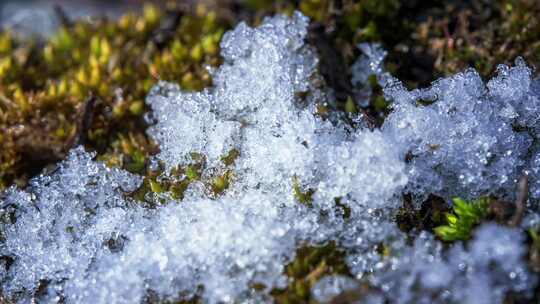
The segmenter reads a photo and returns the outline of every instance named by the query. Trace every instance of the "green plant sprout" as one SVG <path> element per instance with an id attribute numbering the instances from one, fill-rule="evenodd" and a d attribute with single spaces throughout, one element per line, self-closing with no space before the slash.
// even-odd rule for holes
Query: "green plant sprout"
<path id="1" fill-rule="evenodd" d="M 457 197 L 453 199 L 453 210 L 445 215 L 447 223 L 446 225 L 439 226 L 434 229 L 436 235 L 441 239 L 448 242 L 451 242 L 459 240 L 466 240 L 470 238 L 472 233 L 473 228 L 477 225 L 487 216 L 489 204 L 489 198 L 481 198 L 471 201 L 466 201 Z"/>

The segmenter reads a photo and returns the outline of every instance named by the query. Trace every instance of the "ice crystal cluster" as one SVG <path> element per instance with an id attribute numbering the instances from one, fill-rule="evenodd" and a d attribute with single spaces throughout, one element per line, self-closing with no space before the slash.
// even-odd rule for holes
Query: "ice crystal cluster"
<path id="1" fill-rule="evenodd" d="M 437 81 L 430 89 L 409 91 L 381 69 L 384 55 L 379 47 L 364 45 L 366 56 L 354 67 L 355 84 L 365 89 L 366 74 L 377 74 L 395 108 L 380 130 L 355 127 L 336 113 L 325 119 L 316 114 L 318 105 L 332 102 L 332 92 L 325 88 L 317 70 L 317 55 L 306 42 L 308 19 L 296 12 L 291 19 L 283 16 L 268 18 L 256 29 L 242 23 L 224 35 L 221 45 L 224 63 L 212 73 L 214 85 L 200 92 L 185 92 L 175 85 L 159 82 L 147 98 L 155 124 L 147 131 L 161 146 L 155 161 L 165 165 L 160 179 L 172 179 L 175 168 L 191 166 L 205 159 L 201 176 L 190 183 L 181 200 L 166 193 L 155 193 L 161 203 L 151 208 L 129 195 L 141 184 L 141 178 L 116 169 L 110 169 L 92 159 L 92 155 L 77 147 L 54 172 L 35 178 L 26 190 L 12 188 L 3 194 L 0 251 L 0 286 L 3 294 L 24 304 L 36 297 L 43 302 L 90 303 L 138 303 L 153 297 L 171 300 L 200 296 L 205 302 L 270 301 L 269 290 L 287 286 L 283 266 L 294 258 L 295 250 L 302 245 L 333 241 L 346 250 L 346 260 L 352 273 L 381 289 L 369 299 L 417 303 L 450 299 L 467 303 L 501 303 L 506 292 L 524 292 L 534 288 L 536 278 L 525 268 L 523 239 L 516 231 L 490 224 L 481 228 L 466 249 L 459 243 L 447 254 L 433 238 L 422 234 L 411 248 L 393 220 L 404 192 L 411 193 L 419 200 L 431 193 L 447 197 L 457 194 L 471 197 L 487 194 L 511 195 L 515 180 L 526 171 L 534 182 L 539 170 L 535 141 L 539 82 L 531 80 L 531 71 L 520 61 L 514 68 L 500 67 L 499 75 L 485 85 L 473 70 Z M 314 297 L 324 302 L 344 289 L 354 288 L 354 282 L 338 277 L 323 279 L 313 290 Z M 209 189 L 207 181 L 226 172 L 223 157 L 237 150 L 228 189 L 217 194 Z M 379 251 L 384 244 L 396 256 L 384 257 Z M 532 190 L 538 198 L 539 186 L 534 184 Z M 489 298 L 478 291 L 489 291 Z"/>
<path id="2" fill-rule="evenodd" d="M 324 303 L 330 301 L 334 298 L 338 296 L 343 292 L 353 290 L 358 287 L 358 282 L 351 278 L 339 275 L 334 275 L 332 276 L 326 276 L 320 279 L 314 286 L 312 291 L 314 299 L 319 302 Z"/>
<path id="3" fill-rule="evenodd" d="M 532 72 L 521 58 L 516 59 L 515 67 L 500 65 L 497 70 L 497 75 L 486 84 L 474 69 L 469 69 L 450 77 L 437 80 L 428 88 L 409 91 L 397 80 L 383 70 L 381 62 L 386 54 L 378 45 L 360 45 L 365 54 L 353 67 L 353 83 L 360 88 L 370 74 L 376 74 L 387 98 L 392 101 L 393 110 L 382 127 L 383 133 L 392 134 L 405 153 L 408 164 L 406 169 L 409 180 L 406 191 L 412 194 L 421 202 L 428 194 L 436 194 L 446 198 L 457 195 L 473 199 L 482 195 L 494 195 L 506 197 L 512 194 L 516 183 L 520 176 L 529 175 L 532 182 L 531 194 L 536 198 L 540 198 L 538 149 L 540 102 L 540 80 L 532 80 Z"/>
<path id="4" fill-rule="evenodd" d="M 138 223 L 130 222 L 130 218 L 141 211 L 135 206 L 127 210 L 131 202 L 123 197 L 124 191 L 132 191 L 141 183 L 139 178 L 117 169 L 109 169 L 105 165 L 92 161 L 92 155 L 78 147 L 70 153 L 69 159 L 58 168 L 55 173 L 33 179 L 31 184 L 26 191 L 11 189 L 6 192 L 2 201 L 3 213 L 2 237 L 3 241 L 0 248 L 0 256 L 13 258 L 11 267 L 4 262 L 0 271 L 3 292 L 10 295 L 23 291 L 35 291 L 40 280 L 49 280 L 55 283 L 68 280 L 64 286 L 53 286 L 60 289 L 66 287 L 66 292 L 86 276 L 87 272 L 95 262 L 121 246 L 123 236 L 121 232 Z M 50 290 L 51 299 L 55 297 L 54 291 Z M 82 289 L 73 291 L 79 293 Z"/>
<path id="5" fill-rule="evenodd" d="M 460 244 L 455 245 L 447 252 L 443 252 L 441 244 L 434 240 L 432 236 L 424 233 L 417 237 L 412 247 L 405 248 L 400 254 L 400 258 L 391 266 L 395 271 L 380 272 L 374 280 L 386 293 L 391 302 L 398 303 L 503 303 L 504 295 L 509 291 L 527 293 L 535 282 L 528 272 L 526 265 L 522 260 L 526 253 L 525 249 L 522 245 L 524 241 L 518 230 L 499 226 L 492 224 L 483 224 L 477 231 L 472 241 L 465 248 Z"/>

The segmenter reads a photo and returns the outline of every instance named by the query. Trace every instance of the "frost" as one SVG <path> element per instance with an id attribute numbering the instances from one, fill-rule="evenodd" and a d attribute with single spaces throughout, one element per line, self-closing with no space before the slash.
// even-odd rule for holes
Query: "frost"
<path id="1" fill-rule="evenodd" d="M 432 237 L 422 233 L 411 248 L 407 243 L 409 236 L 399 230 L 394 220 L 406 191 L 413 194 L 419 202 L 429 194 L 472 197 L 489 194 L 511 197 L 516 181 L 524 171 L 531 176 L 533 197 L 539 197 L 537 126 L 538 82 L 531 80 L 531 71 L 520 61 L 513 67 L 500 67 L 499 74 L 486 85 L 472 69 L 436 82 L 428 89 L 409 91 L 381 67 L 385 54 L 379 46 L 361 45 L 367 56 L 353 68 L 355 85 L 363 86 L 369 75 L 375 74 L 387 97 L 393 100 L 393 111 L 379 131 L 352 127 L 336 112 L 328 120 L 315 114 L 318 104 L 333 103 L 331 90 L 325 88 L 318 72 L 315 52 L 305 43 L 308 19 L 296 12 L 291 19 L 281 15 L 267 19 L 256 29 L 242 23 L 224 35 L 221 45 L 224 64 L 212 72 L 214 85 L 200 92 L 185 92 L 176 85 L 159 82 L 147 97 L 154 124 L 147 132 L 160 144 L 160 152 L 149 164 L 153 168 L 166 167 L 160 179 L 172 178 L 171 170 L 205 160 L 200 178 L 192 180 L 181 201 L 166 194 L 159 194 L 160 204 L 149 209 L 146 203 L 132 200 L 130 193 L 140 185 L 141 178 L 96 162 L 81 147 L 74 150 L 55 172 L 35 178 L 27 190 L 9 189 L 1 198 L 0 281 L 3 293 L 19 302 L 112 303 L 139 303 L 154 299 L 177 300 L 198 296 L 205 302 L 268 302 L 270 290 L 288 285 L 283 266 L 292 260 L 298 247 L 335 242 L 346 251 L 346 262 L 352 274 L 379 287 L 381 292 L 370 296 L 369 303 L 381 303 L 383 296 L 393 301 L 421 303 L 432 296 L 441 301 L 475 302 L 483 287 L 491 288 L 481 299 L 499 304 L 507 291 L 526 292 L 534 288 L 535 280 L 525 267 L 523 237 L 518 231 L 492 225 L 482 226 L 466 249 L 459 244 L 446 253 Z M 315 286 L 313 296 L 323 300 L 355 285 L 348 278 L 328 277 Z M 209 179 L 231 170 L 230 186 L 219 195 L 208 190 Z M 222 159 L 234 149 L 239 155 L 227 169 Z M 527 221 L 534 222 L 532 207 L 527 212 Z M 390 258 L 381 253 L 381 247 L 396 255 Z"/>
<path id="2" fill-rule="evenodd" d="M 405 148 L 404 152 L 410 160 L 407 171 L 410 181 L 407 191 L 413 194 L 421 201 L 431 193 L 447 198 L 458 195 L 469 199 L 485 195 L 511 196 L 517 180 L 523 175 L 531 162 L 530 157 L 537 155 L 532 145 L 536 134 L 539 98 L 531 89 L 530 71 L 521 60 L 517 60 L 515 67 L 499 67 L 499 74 L 485 85 L 476 71 L 470 69 L 447 78 L 437 80 L 430 88 L 408 91 L 404 89 L 384 89 L 393 101 L 393 111 L 388 118 L 382 128 L 384 132 L 392 134 L 397 138 L 397 142 Z M 532 173 L 533 179 L 537 181 L 537 173 Z M 516 130 L 531 128 L 529 132 Z M 534 185 L 532 192 L 538 191 Z M 511 84 L 519 81 L 519 85 Z M 532 163 L 532 168 L 538 167 Z"/>
<path id="3" fill-rule="evenodd" d="M 352 141 L 347 141 L 334 147 L 329 145 L 323 162 L 328 166 L 328 172 L 324 181 L 319 184 L 317 188 L 319 193 L 326 195 L 328 199 L 339 197 L 345 198 L 347 195 L 356 202 L 350 206 L 354 208 L 357 206 L 365 208 L 392 207 L 391 201 L 396 192 L 396 187 L 403 187 L 407 182 L 407 178 L 404 173 L 405 163 L 400 159 L 399 150 L 386 138 L 378 131 L 370 132 L 366 131 L 358 133 Z M 372 167 L 379 170 L 368 170 Z"/>
<path id="4" fill-rule="evenodd" d="M 413 194 L 419 203 L 432 193 L 447 198 L 458 195 L 469 199 L 485 195 L 511 196 L 514 186 L 521 175 L 528 174 L 532 177 L 531 195 L 536 198 L 540 197 L 538 167 L 538 146 L 540 107 L 540 80 L 533 80 L 531 70 L 521 58 L 516 59 L 515 66 L 499 65 L 496 76 L 485 84 L 475 70 L 469 69 L 450 77 L 437 80 L 428 88 L 408 91 L 400 82 L 385 71 L 381 63 L 387 53 L 379 45 L 359 44 L 363 54 L 352 67 L 352 83 L 362 90 L 370 90 L 367 78 L 371 75 L 377 76 L 378 83 L 383 87 L 386 98 L 392 101 L 392 111 L 382 128 L 383 132 L 395 136 L 397 145 L 403 148 L 402 154 L 408 159 L 407 174 L 409 181 L 407 192 Z"/>
<path id="5" fill-rule="evenodd" d="M 222 121 L 217 118 L 211 96 L 207 92 L 199 93 L 180 93 L 178 86 L 163 83 L 162 85 L 154 87 L 150 94 L 150 98 L 154 117 L 160 117 L 159 123 L 149 129 L 149 133 L 161 144 L 161 151 L 159 157 L 167 166 L 169 170 L 179 164 L 186 164 L 191 162 L 191 153 L 201 153 L 205 155 L 213 162 L 219 161 L 219 157 L 233 148 L 233 138 L 238 135 L 240 123 L 233 121 Z"/>
<path id="6" fill-rule="evenodd" d="M 523 245 L 524 239 L 518 230 L 503 227 L 492 224 L 485 224 L 476 231 L 474 239 L 465 247 L 458 243 L 447 252 L 443 252 L 441 244 L 433 240 L 432 236 L 425 234 L 420 235 L 416 240 L 413 247 L 406 247 L 400 258 L 391 267 L 395 270 L 388 272 L 380 272 L 372 281 L 384 291 L 389 301 L 403 303 L 503 303 L 504 295 L 511 291 L 526 294 L 531 292 L 530 287 L 535 285 L 537 278 L 530 273 L 523 258 L 527 254 Z"/>
<path id="7" fill-rule="evenodd" d="M 209 302 L 229 302 L 249 296 L 251 284 L 262 284 L 267 292 L 272 288 L 285 286 L 284 265 L 293 258 L 296 248 L 304 243 L 334 240 L 346 242 L 353 236 L 339 237 L 341 227 L 355 228 L 358 219 L 344 220 L 343 208 L 336 208 L 336 199 L 367 223 L 375 208 L 397 209 L 399 202 L 397 198 L 406 182 L 403 163 L 398 152 L 380 131 L 359 130 L 352 132 L 344 123 L 327 121 L 314 115 L 315 103 L 328 99 L 326 92 L 311 81 L 316 75 L 317 58 L 305 42 L 307 19 L 298 13 L 291 19 L 281 16 L 268 19 L 257 29 L 242 24 L 225 35 L 222 42 L 223 65 L 214 72 L 214 86 L 201 92 L 185 92 L 173 85 L 161 83 L 153 89 L 148 98 L 156 124 L 149 129 L 149 134 L 159 142 L 161 149 L 157 157 L 166 167 L 166 171 L 194 163 L 193 155 L 204 155 L 208 173 L 223 170 L 221 160 L 232 148 L 241 152 L 235 162 L 233 183 L 226 193 L 216 198 L 206 191 L 203 180 L 191 184 L 182 203 L 166 197 L 165 205 L 153 210 L 131 205 L 128 199 L 106 196 L 114 192 L 114 183 L 95 183 L 92 179 L 103 173 L 104 166 L 91 161 L 89 156 L 80 151 L 62 166 L 62 172 L 32 181 L 39 187 L 43 204 L 55 209 L 61 203 L 63 211 L 73 215 L 86 214 L 92 221 L 81 218 L 85 225 L 73 227 L 82 234 L 73 240 L 67 232 L 44 230 L 47 244 L 61 249 L 32 250 L 32 258 L 26 261 L 20 257 L 30 253 L 26 248 L 16 252 L 23 235 L 33 229 L 45 229 L 38 219 L 45 216 L 52 224 L 61 215 L 42 208 L 26 215 L 35 225 L 18 225 L 26 219 L 19 215 L 14 226 L 8 224 L 8 246 L 1 254 L 15 258 L 4 284 L 6 293 L 11 296 L 21 291 L 28 297 L 35 293 L 41 280 L 48 280 L 47 297 L 62 296 L 68 303 L 130 303 L 142 301 L 151 292 L 164 299 L 188 298 L 196 294 Z M 46 178 L 59 179 L 58 186 L 80 191 L 78 197 L 101 195 L 104 202 L 85 209 L 75 200 L 48 197 L 55 188 L 44 182 Z M 309 206 L 301 205 L 294 196 L 294 181 L 303 189 L 317 189 Z M 72 247 L 86 260 L 60 263 L 53 259 L 66 260 Z M 30 204 L 12 194 L 7 199 L 23 206 Z M 376 243 L 366 241 L 361 249 L 375 251 Z M 55 268 L 40 272 L 50 264 Z M 204 291 L 198 295 L 198 286 L 203 286 Z M 32 240 L 31 246 L 42 246 Z M 114 199 L 115 205 L 107 205 Z"/>
<path id="8" fill-rule="evenodd" d="M 282 274 L 285 256 L 276 256 L 276 252 L 291 252 L 294 245 L 293 227 L 280 220 L 281 216 L 288 218 L 268 198 L 258 193 L 250 192 L 239 198 L 223 198 L 217 201 L 199 199 L 195 201 L 186 200 L 179 205 L 168 205 L 146 219 L 142 218 L 137 220 L 137 225 L 126 232 L 126 243 L 122 251 L 99 261 L 96 269 L 90 272 L 84 279 L 68 285 L 66 292 L 71 295 L 70 300 L 83 303 L 98 302 L 132 303 L 142 300 L 146 290 L 151 290 L 161 297 L 175 299 L 180 292 L 196 291 L 199 284 L 204 284 L 205 290 L 204 298 L 208 301 L 222 301 L 229 302 L 246 292 L 250 283 L 257 282 L 272 286 L 283 285 Z"/>
<path id="9" fill-rule="evenodd" d="M 23 290 L 30 292 L 36 291 L 39 281 L 43 279 L 58 281 L 74 278 L 83 273 L 93 263 L 93 259 L 109 251 L 106 245 L 108 241 L 117 237 L 119 229 L 127 224 L 126 217 L 129 201 L 124 198 L 124 192 L 133 190 L 138 186 L 140 179 L 122 171 L 108 168 L 91 160 L 92 155 L 85 153 L 81 147 L 70 152 L 69 159 L 59 166 L 55 173 L 34 179 L 26 192 L 11 188 L 4 195 L 4 203 L 11 205 L 15 220 L 11 225 L 2 225 L 2 232 L 5 239 L 0 248 L 0 256 L 10 256 L 14 261 L 8 272 L 1 275 L 3 290 L 8 294 Z"/>
<path id="10" fill-rule="evenodd" d="M 356 91 L 356 96 L 361 96 L 360 100 L 356 101 L 363 107 L 369 106 L 370 97 L 372 94 L 372 88 L 369 82 L 369 78 L 371 75 L 380 76 L 384 70 L 383 63 L 387 53 L 379 44 L 373 44 L 363 43 L 358 46 L 363 53 L 363 55 L 355 62 L 351 68 L 352 75 L 351 82 Z"/>
<path id="11" fill-rule="evenodd" d="M 362 214 L 362 221 L 372 217 L 364 211 L 370 208 L 398 208 L 396 196 L 406 183 L 403 164 L 396 149 L 377 131 L 360 131 L 351 134 L 342 123 L 333 124 L 313 115 L 315 101 L 325 101 L 326 94 L 309 80 L 314 77 L 317 60 L 312 50 L 302 42 L 306 34 L 307 20 L 297 13 L 291 21 L 281 16 L 270 19 L 259 28 L 253 29 L 241 24 L 233 31 L 226 34 L 222 42 L 222 50 L 225 62 L 214 74 L 214 87 L 199 93 L 187 93 L 165 84 L 156 87 L 147 100 L 154 112 L 157 124 L 149 131 L 161 144 L 160 160 L 170 165 L 187 165 L 192 151 L 209 157 L 209 166 L 219 171 L 219 158 L 234 148 L 241 152 L 235 163 L 235 180 L 228 194 L 213 203 L 223 205 L 221 213 L 232 212 L 231 217 L 247 219 L 264 210 L 268 216 L 254 221 L 261 229 L 250 238 L 250 225 L 240 222 L 237 230 L 227 234 L 229 227 L 225 226 L 218 230 L 225 239 L 238 238 L 245 239 L 249 250 L 237 251 L 238 245 L 217 244 L 212 251 L 201 251 L 201 254 L 210 255 L 213 260 L 225 255 L 242 260 L 241 269 L 256 261 L 250 268 L 275 269 L 264 274 L 246 272 L 234 279 L 245 284 L 229 284 L 230 276 L 220 277 L 216 273 L 230 273 L 227 269 L 213 270 L 203 282 L 205 286 L 221 286 L 208 291 L 223 290 L 223 294 L 211 298 L 230 299 L 238 296 L 250 281 L 261 282 L 273 287 L 281 279 L 282 263 L 293 256 L 295 246 L 306 241 L 327 241 L 335 237 L 343 225 L 355 226 L 356 221 L 344 222 L 341 209 L 336 211 L 335 199 L 339 197 L 354 213 Z M 313 197 L 312 210 L 301 206 L 293 196 L 294 179 L 298 181 L 302 189 L 317 189 Z M 204 191 L 196 191 L 190 199 L 196 204 L 205 196 Z M 259 210 L 257 204 L 265 201 L 271 202 Z M 322 219 L 318 210 L 325 210 L 329 215 Z M 243 200 L 253 209 L 241 209 Z M 376 243 L 366 242 L 365 247 L 374 248 Z M 308 92 L 307 101 L 301 98 L 303 92 Z M 204 223 L 220 216 L 208 216 Z M 197 136 L 194 145 L 190 136 Z M 206 242 L 211 242 L 210 238 L 201 238 Z M 268 246 L 262 246 L 268 237 Z"/>
<path id="12" fill-rule="evenodd" d="M 328 276 L 324 277 L 318 281 L 312 289 L 312 293 L 315 300 L 321 303 L 329 302 L 331 300 L 335 297 L 342 293 L 359 287 L 358 282 L 350 278 L 342 276 L 337 275 L 333 276 Z"/>
<path id="13" fill-rule="evenodd" d="M 392 89 L 403 89 L 403 87 L 398 80 L 385 71 L 384 64 L 384 60 L 388 54 L 379 43 L 362 43 L 357 46 L 363 53 L 351 67 L 351 75 L 352 73 L 351 84 L 353 85 L 357 102 L 363 107 L 369 106 L 370 99 L 373 89 L 369 80 L 370 76 L 375 76 L 377 83 L 388 91 Z"/>

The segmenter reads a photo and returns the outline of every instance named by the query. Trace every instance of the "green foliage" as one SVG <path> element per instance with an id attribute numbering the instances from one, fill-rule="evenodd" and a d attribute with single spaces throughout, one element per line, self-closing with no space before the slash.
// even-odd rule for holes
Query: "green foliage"
<path id="1" fill-rule="evenodd" d="M 489 199 L 487 198 L 482 198 L 469 202 L 459 198 L 454 198 L 452 203 L 454 203 L 452 212 L 446 213 L 446 218 L 447 224 L 435 228 L 434 231 L 439 238 L 445 241 L 451 242 L 459 240 L 466 240 L 471 237 L 473 228 L 481 222 L 488 215 Z"/>

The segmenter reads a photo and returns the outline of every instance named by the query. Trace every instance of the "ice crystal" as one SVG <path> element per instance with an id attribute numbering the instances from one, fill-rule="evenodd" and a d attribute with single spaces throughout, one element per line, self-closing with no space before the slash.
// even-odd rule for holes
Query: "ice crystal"
<path id="1" fill-rule="evenodd" d="M 381 63 L 387 53 L 377 45 L 362 44 L 358 46 L 364 53 L 352 67 L 352 82 L 356 87 L 366 88 L 369 75 L 376 75 L 379 83 L 383 87 L 385 95 L 392 103 L 392 111 L 382 128 L 383 132 L 395 135 L 396 143 L 404 147 L 402 153 L 409 159 L 408 170 L 409 183 L 406 190 L 421 201 L 432 193 L 448 198 L 458 195 L 468 198 L 474 198 L 484 195 L 510 196 L 519 176 L 530 173 L 533 181 L 532 195 L 538 199 L 538 150 L 536 141 L 539 134 L 538 120 L 540 97 L 539 80 L 533 80 L 531 70 L 521 58 L 516 59 L 515 66 L 499 65 L 496 76 L 485 84 L 475 69 L 469 69 L 455 75 L 437 80 L 428 88 L 408 91 L 401 82 L 387 73 Z"/>
<path id="2" fill-rule="evenodd" d="M 533 141 L 536 136 L 536 114 L 538 110 L 539 97 L 531 88 L 530 70 L 518 59 L 515 67 L 500 66 L 499 75 L 485 85 L 476 71 L 470 69 L 450 77 L 437 80 L 430 88 L 408 91 L 395 85 L 384 88 L 392 102 L 393 111 L 384 124 L 383 131 L 395 135 L 399 144 L 405 147 L 404 153 L 409 158 L 408 171 L 409 182 L 408 191 L 421 200 L 431 193 L 440 195 L 447 198 L 458 195 L 469 198 L 473 198 L 485 195 L 498 195 L 504 197 L 510 195 L 519 177 L 525 173 L 530 163 L 530 155 L 537 155 L 531 150 Z M 517 130 L 531 128 L 530 132 Z M 513 86 L 512 81 L 520 82 Z"/>
<path id="3" fill-rule="evenodd" d="M 359 287 L 358 282 L 348 277 L 336 275 L 334 276 L 328 276 L 324 277 L 318 281 L 316 285 L 312 289 L 312 293 L 315 300 L 321 303 L 327 302 L 331 300 L 335 297 L 342 293 Z"/>
<path id="4" fill-rule="evenodd" d="M 84 273 L 94 263 L 93 259 L 110 251 L 107 245 L 109 241 L 119 237 L 119 230 L 127 225 L 126 217 L 129 200 L 125 199 L 123 193 L 136 189 L 141 179 L 121 170 L 107 168 L 102 164 L 93 162 L 90 154 L 85 153 L 81 147 L 71 151 L 68 160 L 59 166 L 55 173 L 34 178 L 28 190 L 22 191 L 11 188 L 4 195 L 3 203 L 12 206 L 11 210 L 14 214 L 15 222 L 11 224 L 2 224 L 2 232 L 5 239 L 0 246 L 0 255 L 12 257 L 13 261 L 7 272 L 2 273 L 3 291 L 9 295 L 20 291 L 35 292 L 40 280 L 60 281 L 74 278 Z"/>
<path id="5" fill-rule="evenodd" d="M 214 86 L 201 92 L 184 92 L 176 86 L 160 82 L 147 97 L 156 123 L 148 132 L 159 142 L 161 149 L 157 157 L 166 167 L 165 178 L 171 169 L 195 163 L 194 155 L 203 155 L 207 168 L 202 177 L 223 170 L 222 159 L 232 148 L 240 151 L 234 166 L 234 180 L 227 192 L 215 198 L 205 189 L 204 181 L 195 181 L 189 186 L 181 203 L 167 196 L 165 205 L 151 211 L 137 206 L 128 207 L 130 201 L 105 195 L 113 192 L 114 183 L 96 184 L 88 176 L 90 168 L 103 168 L 80 151 L 63 165 L 64 171 L 34 181 L 40 188 L 43 204 L 55 210 L 60 202 L 64 211 L 76 216 L 79 212 L 92 218 L 93 227 L 80 215 L 86 226 L 60 227 L 82 233 L 73 239 L 68 232 L 44 231 L 47 245 L 71 248 L 86 258 L 85 262 L 58 263 L 47 259 L 70 260 L 70 250 L 32 250 L 32 259 L 20 258 L 29 252 L 23 248 L 16 252 L 24 234 L 37 229 L 45 229 L 38 219 L 43 216 L 58 225 L 57 214 L 44 207 L 26 216 L 35 225 L 23 225 L 25 217 L 18 216 L 15 226 L 8 225 L 7 246 L 1 254 L 15 258 L 5 278 L 5 292 L 12 296 L 19 292 L 29 296 L 36 292 L 40 281 L 49 281 L 46 295 L 50 298 L 61 295 L 68 302 L 86 303 L 137 302 L 147 297 L 150 291 L 166 299 L 189 298 L 203 285 L 202 298 L 209 302 L 230 301 L 247 296 L 250 285 L 257 283 L 269 289 L 284 286 L 283 265 L 293 258 L 296 247 L 305 242 L 321 242 L 336 238 L 343 226 L 355 227 L 358 219 L 344 220 L 343 211 L 334 205 L 339 200 L 367 223 L 374 208 L 397 208 L 398 196 L 406 182 L 403 163 L 398 152 L 380 131 L 359 130 L 352 131 L 342 123 L 332 123 L 314 115 L 316 101 L 325 101 L 327 94 L 310 80 L 316 76 L 317 57 L 305 42 L 307 18 L 297 13 L 291 20 L 281 15 L 267 20 L 257 29 L 241 24 L 225 35 L 222 42 L 223 65 L 214 72 Z M 64 181 L 59 186 L 77 190 L 82 198 L 103 193 L 104 206 L 79 207 L 76 201 L 47 197 L 55 189 L 43 181 L 48 178 Z M 309 207 L 297 202 L 294 193 L 295 182 L 301 189 L 316 189 Z M 30 203 L 12 195 L 7 198 L 22 208 Z M 375 242 L 365 242 L 365 250 L 377 248 Z M 107 205 L 114 198 L 118 208 Z M 97 176 L 103 172 L 94 169 L 91 176 Z M 346 243 L 353 235 L 338 239 Z M 93 250 L 83 248 L 88 242 Z M 42 246 L 32 241 L 31 246 Z"/>
<path id="6" fill-rule="evenodd" d="M 524 261 L 525 252 L 523 235 L 517 230 L 503 227 L 493 224 L 484 224 L 477 231 L 472 241 L 466 247 L 458 243 L 447 252 L 443 251 L 440 243 L 436 241 L 429 235 L 424 233 L 417 238 L 413 247 L 406 247 L 400 257 L 391 267 L 393 271 L 381 272 L 377 274 L 373 282 L 382 288 L 390 301 L 394 303 L 503 303 L 504 297 L 510 291 L 526 295 L 536 281 L 536 277 L 531 275 Z"/>

